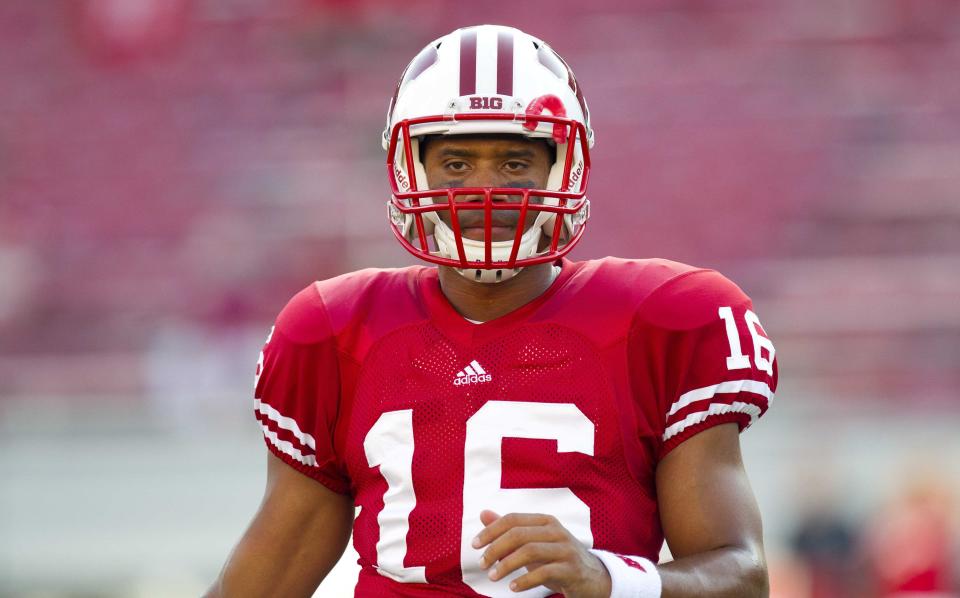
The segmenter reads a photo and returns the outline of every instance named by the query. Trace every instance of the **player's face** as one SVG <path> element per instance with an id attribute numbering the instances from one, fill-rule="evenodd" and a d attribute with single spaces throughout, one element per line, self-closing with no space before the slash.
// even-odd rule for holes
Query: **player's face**
<path id="1" fill-rule="evenodd" d="M 467 136 L 433 137 L 426 141 L 422 156 L 429 187 L 433 189 L 464 187 L 545 188 L 553 161 L 553 151 L 546 141 L 506 136 Z M 491 241 L 513 241 L 519 218 L 519 210 L 495 210 L 492 214 Z M 458 217 L 463 237 L 484 242 L 484 210 L 463 210 Z M 493 195 L 494 202 L 521 202 L 521 195 Z M 483 195 L 457 196 L 457 202 L 483 202 Z M 524 223 L 525 230 L 535 221 L 536 213 L 529 212 Z M 450 225 L 450 213 L 444 211 L 439 214 L 444 223 Z M 531 203 L 541 203 L 541 198 L 531 197 Z"/>

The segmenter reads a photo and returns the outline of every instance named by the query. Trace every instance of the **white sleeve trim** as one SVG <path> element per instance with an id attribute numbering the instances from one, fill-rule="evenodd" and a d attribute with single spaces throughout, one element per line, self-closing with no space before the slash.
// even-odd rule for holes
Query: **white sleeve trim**
<path id="1" fill-rule="evenodd" d="M 734 402 L 731 404 L 724 404 L 716 403 L 712 404 L 706 409 L 702 411 L 691 413 L 683 419 L 666 428 L 663 435 L 664 442 L 682 432 L 689 427 L 700 423 L 712 416 L 730 413 L 745 413 L 750 415 L 750 425 L 752 425 L 761 414 L 761 409 L 755 405 L 749 403 L 739 402 Z"/>
<path id="2" fill-rule="evenodd" d="M 305 465 L 317 467 L 316 457 L 313 455 L 305 455 L 289 441 L 279 439 L 276 433 L 268 428 L 266 425 L 261 423 L 261 427 L 265 436 L 278 450 Z"/>
<path id="3" fill-rule="evenodd" d="M 687 392 L 680 396 L 673 404 L 667 416 L 668 418 L 692 403 L 711 399 L 717 394 L 746 392 L 763 396 L 766 400 L 768 405 L 773 401 L 774 393 L 766 382 L 747 379 L 745 380 L 727 381 L 713 385 L 695 389 Z"/>
<path id="4" fill-rule="evenodd" d="M 315 451 L 316 447 L 315 439 L 309 434 L 303 432 L 294 419 L 284 416 L 274 408 L 258 399 L 254 399 L 254 406 L 256 411 L 264 415 L 269 419 L 277 423 L 279 428 L 292 432 L 297 439 L 305 446 Z"/>

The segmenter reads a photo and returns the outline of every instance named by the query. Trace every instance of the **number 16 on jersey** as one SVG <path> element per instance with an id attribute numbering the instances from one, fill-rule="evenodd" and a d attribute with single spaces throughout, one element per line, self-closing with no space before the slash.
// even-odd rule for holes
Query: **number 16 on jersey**
<path id="1" fill-rule="evenodd" d="M 467 421 L 464 454 L 463 512 L 461 534 L 461 565 L 464 583 L 482 595 L 546 596 L 550 590 L 539 588 L 520 593 L 509 593 L 508 584 L 524 572 L 517 572 L 497 582 L 491 582 L 478 563 L 481 552 L 470 545 L 471 540 L 483 528 L 479 513 L 486 508 L 502 514 L 513 512 L 552 514 L 588 548 L 593 546 L 589 507 L 567 488 L 502 488 L 501 450 L 503 438 L 520 438 L 556 440 L 558 452 L 577 452 L 592 456 L 594 452 L 594 424 L 574 404 L 500 401 L 488 401 Z M 409 516 L 416 504 L 416 484 L 412 474 L 414 442 L 413 411 L 408 409 L 383 413 L 365 437 L 364 448 L 370 467 L 378 467 L 388 486 L 383 499 L 384 505 L 378 517 L 380 537 L 377 543 L 378 573 L 402 583 L 425 583 L 425 565 L 405 566 L 406 540 L 409 529 Z"/>

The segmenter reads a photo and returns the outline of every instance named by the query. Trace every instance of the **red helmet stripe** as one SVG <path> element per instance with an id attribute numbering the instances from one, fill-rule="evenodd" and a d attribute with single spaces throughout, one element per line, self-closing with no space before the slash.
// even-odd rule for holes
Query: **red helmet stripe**
<path id="1" fill-rule="evenodd" d="M 501 31 L 498 34 L 497 61 L 497 93 L 501 95 L 513 96 L 513 55 L 514 37 L 511 32 Z"/>
<path id="2" fill-rule="evenodd" d="M 476 49 L 477 33 L 475 29 L 468 29 L 461 32 L 460 43 L 460 71 L 459 92 L 461 96 L 466 95 L 470 95 L 476 93 L 476 65 L 477 53 Z"/>

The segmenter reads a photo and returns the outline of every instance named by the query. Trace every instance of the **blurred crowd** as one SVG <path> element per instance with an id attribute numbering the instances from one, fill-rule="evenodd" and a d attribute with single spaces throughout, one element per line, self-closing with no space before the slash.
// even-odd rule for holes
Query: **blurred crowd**
<path id="1" fill-rule="evenodd" d="M 178 430 L 196 426 L 195 407 L 249 388 L 256 354 L 248 354 L 286 299 L 309 282 L 357 268 L 411 264 L 387 230 L 387 185 L 379 139 L 390 94 L 406 62 L 423 44 L 458 26 L 491 21 L 513 25 L 545 38 L 569 61 L 583 87 L 597 131 L 590 226 L 574 258 L 663 256 L 723 270 L 752 296 L 784 366 L 781 396 L 814 397 L 843 406 L 838 411 L 879 408 L 957 416 L 960 360 L 960 5 L 954 0 L 602 0 L 580 3 L 406 0 L 4 0 L 0 10 L 0 294 L 0 404 L 37 396 L 158 403 Z M 872 517 L 843 515 L 836 496 L 810 501 L 791 533 L 791 550 L 775 569 L 776 596 L 817 598 L 957 593 L 953 487 L 935 475 L 910 484 Z"/>
<path id="2" fill-rule="evenodd" d="M 738 0 L 607 1 L 545 11 L 545 4 L 493 1 L 476 4 L 371 0 L 93 0 L 35 2 L 15 0 L 0 5 L 0 74 L 7 83 L 0 104 L 0 397 L 31 392 L 141 395 L 150 383 L 145 356 L 176 327 L 213 333 L 251 324 L 263 329 L 285 300 L 308 281 L 359 267 L 409 263 L 384 226 L 386 188 L 379 137 L 390 92 L 408 57 L 424 42 L 460 24 L 500 19 L 546 37 L 574 65 L 592 108 L 597 132 L 592 227 L 576 257 L 660 256 L 721 268 L 754 296 L 796 383 L 831 396 L 940 404 L 955 399 L 960 377 L 960 200 L 960 77 L 960 5 L 952 0 Z"/>
<path id="3" fill-rule="evenodd" d="M 806 481 L 809 485 L 803 494 L 804 500 L 789 538 L 789 557 L 776 562 L 771 575 L 773 598 L 819 598 L 936 596 L 945 598 L 960 595 L 960 548 L 955 539 L 957 503 L 949 485 L 943 481 L 941 472 L 928 472 L 907 474 L 898 492 L 866 518 L 845 514 L 837 508 L 843 499 L 831 495 L 831 482 L 818 475 Z"/>

